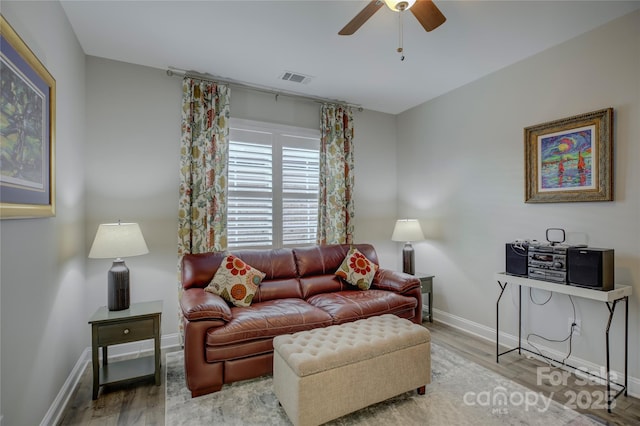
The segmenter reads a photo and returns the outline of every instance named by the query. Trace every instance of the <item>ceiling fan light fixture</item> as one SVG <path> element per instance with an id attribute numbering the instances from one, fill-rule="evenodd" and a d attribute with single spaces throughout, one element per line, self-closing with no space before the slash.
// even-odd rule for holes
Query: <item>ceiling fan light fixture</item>
<path id="1" fill-rule="evenodd" d="M 396 12 L 398 12 L 410 9 L 416 1 L 417 0 L 384 0 L 384 2 L 387 6 L 387 7 Z"/>

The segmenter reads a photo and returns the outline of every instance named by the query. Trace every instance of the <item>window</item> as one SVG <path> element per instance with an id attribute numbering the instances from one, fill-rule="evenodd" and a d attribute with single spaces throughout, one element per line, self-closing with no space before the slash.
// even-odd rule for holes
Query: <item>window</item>
<path id="1" fill-rule="evenodd" d="M 319 155 L 320 131 L 237 119 L 232 119 L 230 123 L 228 178 L 228 203 L 227 234 L 228 248 L 272 248 L 315 244 L 317 231 L 319 176 Z"/>

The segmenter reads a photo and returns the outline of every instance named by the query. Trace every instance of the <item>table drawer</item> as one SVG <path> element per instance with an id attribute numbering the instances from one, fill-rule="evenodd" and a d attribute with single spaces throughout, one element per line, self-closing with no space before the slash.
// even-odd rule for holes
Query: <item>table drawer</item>
<path id="1" fill-rule="evenodd" d="M 424 293 L 428 293 L 432 291 L 433 287 L 433 277 L 422 277 L 421 279 L 420 277 L 421 283 L 421 292 Z"/>
<path id="2" fill-rule="evenodd" d="M 146 339 L 154 338 L 154 320 L 150 318 L 140 320 L 123 322 L 112 324 L 98 325 L 98 344 L 101 346 L 113 344 L 117 344 Z"/>

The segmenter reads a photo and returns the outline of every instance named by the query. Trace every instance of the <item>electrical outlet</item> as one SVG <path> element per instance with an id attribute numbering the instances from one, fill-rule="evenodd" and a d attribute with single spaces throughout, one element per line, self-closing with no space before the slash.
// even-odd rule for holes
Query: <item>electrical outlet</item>
<path id="1" fill-rule="evenodd" d="M 581 334 L 581 320 L 577 319 L 574 322 L 573 318 L 568 318 L 568 332 L 571 333 L 573 323 L 574 324 L 573 329 L 573 336 L 580 336 Z"/>

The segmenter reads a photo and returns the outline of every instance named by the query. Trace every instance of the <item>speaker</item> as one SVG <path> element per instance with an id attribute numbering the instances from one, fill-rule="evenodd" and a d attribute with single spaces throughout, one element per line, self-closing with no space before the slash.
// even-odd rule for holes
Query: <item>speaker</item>
<path id="1" fill-rule="evenodd" d="M 573 285 L 606 291 L 613 290 L 614 286 L 614 250 L 601 248 L 582 248 L 574 247 L 568 249 L 567 256 L 568 284 Z"/>
<path id="2" fill-rule="evenodd" d="M 505 259 L 506 263 L 506 273 L 512 275 L 527 277 L 528 275 L 528 243 L 506 243 L 506 255 Z"/>

